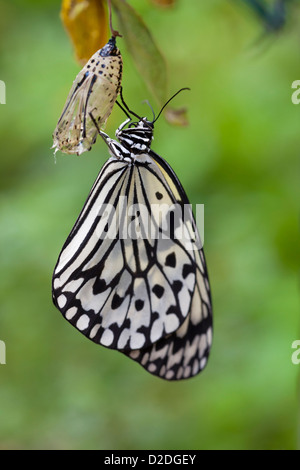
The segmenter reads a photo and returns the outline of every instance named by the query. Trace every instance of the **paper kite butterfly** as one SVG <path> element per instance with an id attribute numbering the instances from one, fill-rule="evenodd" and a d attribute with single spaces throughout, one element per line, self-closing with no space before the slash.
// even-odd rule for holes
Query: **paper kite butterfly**
<path id="1" fill-rule="evenodd" d="M 66 319 L 88 338 L 96 343 L 121 352 L 140 364 L 150 373 L 167 380 L 177 380 L 189 378 L 201 372 L 206 365 L 212 342 L 212 309 L 210 289 L 205 259 L 191 207 L 181 183 L 168 163 L 150 148 L 153 136 L 154 122 L 141 117 L 129 110 L 123 99 L 123 110 L 128 118 L 116 131 L 116 141 L 99 129 L 92 111 L 89 117 L 106 143 L 111 156 L 101 169 L 82 210 L 63 247 L 53 274 L 53 302 Z M 136 123 L 131 116 L 137 117 Z"/>

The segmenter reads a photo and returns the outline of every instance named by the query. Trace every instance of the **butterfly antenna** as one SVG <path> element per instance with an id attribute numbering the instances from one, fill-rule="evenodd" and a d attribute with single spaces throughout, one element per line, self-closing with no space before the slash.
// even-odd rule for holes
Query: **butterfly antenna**
<path id="1" fill-rule="evenodd" d="M 132 111 L 131 111 L 127 105 L 124 100 L 123 93 L 123 87 L 120 87 L 120 94 L 121 100 L 123 105 L 127 111 L 129 113 L 136 117 L 140 120 L 142 119 L 141 117 Z M 125 113 L 128 117 L 129 117 L 127 113 Z M 120 104 L 119 106 L 121 107 Z M 124 109 L 123 111 L 125 112 Z"/>
<path id="2" fill-rule="evenodd" d="M 153 116 L 153 121 L 151 122 L 155 122 L 155 114 L 153 109 L 149 101 L 147 100 L 145 100 L 141 103 L 146 103 L 150 108 L 152 112 Z"/>
<path id="3" fill-rule="evenodd" d="M 164 104 L 155 120 L 154 119 L 153 124 L 157 121 L 160 116 L 162 112 L 169 103 L 172 100 L 181 92 L 185 90 L 190 90 L 190 88 L 186 87 L 187 88 L 182 88 L 178 91 Z"/>

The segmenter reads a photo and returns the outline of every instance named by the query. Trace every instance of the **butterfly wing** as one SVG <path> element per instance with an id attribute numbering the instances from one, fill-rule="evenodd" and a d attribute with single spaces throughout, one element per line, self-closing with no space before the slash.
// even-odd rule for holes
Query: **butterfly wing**
<path id="1" fill-rule="evenodd" d="M 129 352 L 149 347 L 163 338 L 179 329 L 189 314 L 193 302 L 197 275 L 198 265 L 195 252 L 186 250 L 184 242 L 175 236 L 183 223 L 181 210 L 176 210 L 176 197 L 161 168 L 147 153 L 137 156 L 134 162 L 119 160 L 113 157 L 104 165 L 72 230 L 60 254 L 53 276 L 53 299 L 55 304 L 67 320 L 92 341 L 111 348 Z M 170 212 L 172 212 L 172 233 L 168 233 Z"/>
<path id="2" fill-rule="evenodd" d="M 199 248 L 194 251 L 196 267 L 196 282 L 187 318 L 178 330 L 173 333 L 162 338 L 149 348 L 124 353 L 142 365 L 148 372 L 168 380 L 178 380 L 192 377 L 200 372 L 206 366 L 212 342 L 212 307 L 210 289 L 204 253 L 198 237 Z M 151 150 L 150 155 L 159 166 L 174 196 L 178 202 L 188 205 L 189 201 L 183 188 L 175 173 L 165 160 Z M 191 211 L 190 216 L 184 218 L 192 240 L 194 236 L 199 237 L 193 216 Z"/>

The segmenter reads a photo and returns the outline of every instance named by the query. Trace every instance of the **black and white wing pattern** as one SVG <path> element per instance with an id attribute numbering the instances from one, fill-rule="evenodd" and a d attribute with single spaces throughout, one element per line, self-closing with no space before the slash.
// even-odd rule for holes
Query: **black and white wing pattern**
<path id="1" fill-rule="evenodd" d="M 118 350 L 139 363 L 149 372 L 167 380 L 177 380 L 192 377 L 201 371 L 206 364 L 212 340 L 212 311 L 209 285 L 205 261 L 192 211 L 180 182 L 171 168 L 163 159 L 149 149 L 153 131 L 146 120 L 142 120 L 131 128 L 123 129 L 128 120 L 115 132 L 120 143 L 101 133 L 109 148 L 111 157 L 102 168 L 94 184 L 83 208 L 61 251 L 53 276 L 53 302 L 66 319 L 89 339 L 106 347 Z"/>
<path id="2" fill-rule="evenodd" d="M 93 113 L 94 118 L 100 128 L 104 125 L 111 112 L 117 98 L 120 89 L 122 76 L 122 57 L 119 50 L 116 46 L 116 40 L 113 36 L 104 47 L 96 52 L 78 74 L 74 81 L 68 96 L 63 110 L 53 134 L 53 148 L 68 154 L 75 154 L 79 155 L 88 150 L 90 150 L 97 137 L 98 132 L 89 114 Z"/>
<path id="3" fill-rule="evenodd" d="M 193 252 L 196 269 L 196 277 L 194 289 L 188 315 L 179 329 L 173 333 L 162 338 L 151 347 L 124 353 L 141 364 L 148 372 L 168 380 L 178 380 L 193 377 L 203 370 L 207 363 L 212 343 L 212 308 L 210 288 L 204 254 L 200 239 L 198 238 Z M 152 151 L 150 155 L 162 170 L 171 190 L 179 204 L 184 204 L 186 208 L 190 207 L 188 199 L 184 190 L 176 175 L 168 163 Z M 189 217 L 185 216 L 185 223 L 191 223 L 193 237 L 199 237 L 193 214 L 190 209 Z"/>

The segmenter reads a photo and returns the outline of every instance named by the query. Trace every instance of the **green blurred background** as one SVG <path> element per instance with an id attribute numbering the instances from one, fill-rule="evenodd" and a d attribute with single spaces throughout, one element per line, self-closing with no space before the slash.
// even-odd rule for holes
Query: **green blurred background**
<path id="1" fill-rule="evenodd" d="M 190 125 L 186 128 L 171 127 L 163 118 L 157 121 L 153 149 L 170 163 L 180 178 L 193 204 L 205 203 L 205 250 L 211 282 L 214 308 L 214 342 L 209 364 L 202 374 L 188 381 L 169 383 L 156 378 L 121 354 L 95 345 L 69 325 L 51 303 L 51 275 L 60 250 L 108 153 L 104 143 L 99 140 L 91 152 L 78 157 L 53 154 L 51 136 L 72 82 L 79 70 L 74 58 L 72 47 L 59 19 L 60 1 L 0 1 L 0 79 L 7 83 L 6 105 L 0 105 L 1 165 L 1 226 L 0 339 L 6 342 L 7 365 L 0 365 L 0 449 L 297 449 L 298 405 L 298 366 L 291 363 L 292 341 L 300 339 L 298 306 L 298 170 L 300 107 L 291 103 L 291 83 L 300 78 L 300 6 L 295 1 L 283 31 L 261 38 L 265 27 L 242 1 L 230 0 L 177 1 L 175 8 L 167 10 L 158 9 L 148 0 L 130 2 L 142 15 L 168 62 L 170 95 L 185 85 L 192 89 L 176 98 L 176 106 L 188 105 Z M 118 42 L 124 58 L 124 86 L 128 104 L 142 115 L 145 111 L 144 98 L 153 101 L 120 38 Z M 105 130 L 112 136 L 125 116 L 116 107 Z"/>

